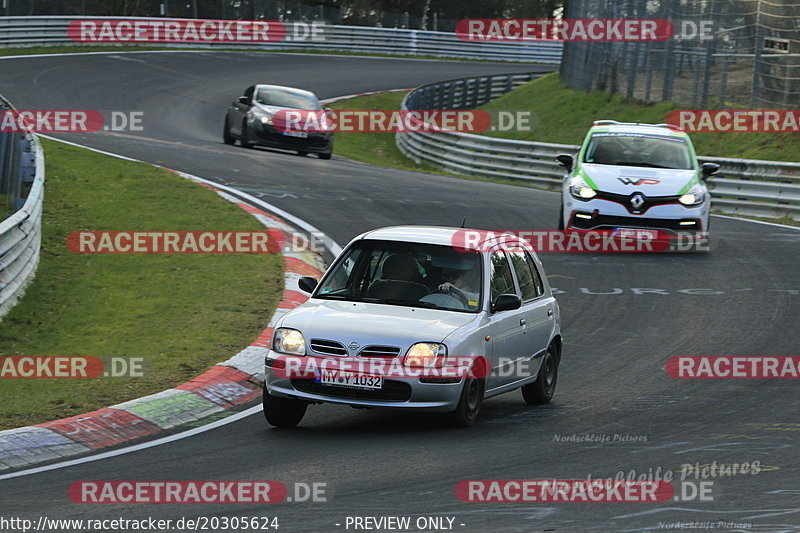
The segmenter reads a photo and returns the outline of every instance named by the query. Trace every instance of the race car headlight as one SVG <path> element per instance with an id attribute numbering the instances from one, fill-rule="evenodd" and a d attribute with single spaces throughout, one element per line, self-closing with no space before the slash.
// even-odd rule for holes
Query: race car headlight
<path id="1" fill-rule="evenodd" d="M 572 179 L 570 186 L 570 191 L 573 197 L 585 200 L 593 198 L 597 194 L 595 190 L 587 185 L 585 181 L 578 177 Z"/>
<path id="2" fill-rule="evenodd" d="M 273 119 L 272 116 L 267 116 L 266 114 L 265 116 L 261 116 L 260 120 L 262 124 L 271 124 L 273 123 Z"/>
<path id="3" fill-rule="evenodd" d="M 411 367 L 421 367 L 426 368 L 441 367 L 447 354 L 447 350 L 445 344 L 422 342 L 412 345 L 408 350 L 404 359 L 404 365 Z"/>
<path id="4" fill-rule="evenodd" d="M 701 204 L 705 199 L 705 194 L 700 188 L 696 187 L 679 197 L 679 202 L 686 206 L 695 206 Z"/>
<path id="5" fill-rule="evenodd" d="M 301 332 L 297 330 L 288 328 L 280 328 L 275 331 L 273 339 L 273 350 L 280 353 L 295 355 L 305 355 L 305 341 Z"/>

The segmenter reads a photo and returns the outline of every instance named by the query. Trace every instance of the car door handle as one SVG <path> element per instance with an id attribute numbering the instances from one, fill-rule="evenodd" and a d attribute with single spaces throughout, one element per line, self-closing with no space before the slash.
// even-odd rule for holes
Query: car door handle
<path id="1" fill-rule="evenodd" d="M 520 319 L 519 324 L 520 322 L 520 326 L 524 326 L 526 323 L 526 319 L 522 318 L 524 319 Z"/>
<path id="2" fill-rule="evenodd" d="M 553 311 L 552 309 L 548 309 L 547 312 L 548 317 L 552 317 L 553 315 Z"/>

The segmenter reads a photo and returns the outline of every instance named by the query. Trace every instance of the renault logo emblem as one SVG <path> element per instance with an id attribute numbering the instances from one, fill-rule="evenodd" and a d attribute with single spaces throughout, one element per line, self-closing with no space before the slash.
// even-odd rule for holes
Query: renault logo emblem
<path id="1" fill-rule="evenodd" d="M 632 207 L 637 210 L 645 203 L 644 197 L 640 194 L 636 194 L 631 197 L 630 202 Z"/>
<path id="2" fill-rule="evenodd" d="M 349 343 L 348 347 L 353 351 L 357 350 L 360 346 L 357 342 L 353 341 L 354 342 Z"/>

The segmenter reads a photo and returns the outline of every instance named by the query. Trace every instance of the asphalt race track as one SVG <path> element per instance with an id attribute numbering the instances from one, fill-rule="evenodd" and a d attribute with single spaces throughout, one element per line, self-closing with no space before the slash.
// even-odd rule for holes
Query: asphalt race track
<path id="1" fill-rule="evenodd" d="M 659 523 L 720 520 L 752 523 L 751 531 L 800 531 L 800 391 L 797 380 L 677 380 L 664 373 L 665 360 L 674 355 L 800 355 L 800 231 L 720 217 L 712 219 L 714 251 L 709 254 L 542 254 L 542 258 L 561 305 L 565 344 L 556 397 L 548 407 L 526 407 L 518 391 L 486 401 L 478 423 L 468 430 L 442 429 L 434 416 L 314 405 L 294 432 L 270 429 L 259 414 L 186 439 L 129 454 L 52 471 L 0 481 L 0 500 L 4 515 L 38 518 L 175 518 L 200 516 L 277 516 L 283 532 L 345 531 L 345 516 L 453 516 L 455 532 L 542 531 L 639 531 L 659 528 Z M 209 52 L 114 54 L 0 60 L 0 91 L 19 108 L 144 111 L 143 133 L 63 135 L 72 141 L 189 172 L 251 193 L 315 225 L 342 245 L 362 231 L 392 224 L 459 225 L 465 215 L 471 227 L 494 229 L 555 229 L 559 197 L 551 192 L 370 166 L 334 157 L 330 162 L 267 149 L 248 150 L 222 144 L 221 131 L 225 108 L 248 85 L 259 81 L 313 89 L 322 98 L 396 88 L 476 74 L 550 70 L 527 65 L 299 55 Z M 469 479 L 568 479 L 613 477 L 618 472 L 678 471 L 684 463 L 714 463 L 761 462 L 761 473 L 713 478 L 713 501 L 675 501 L 664 503 L 462 503 L 455 495 L 457 482 Z M 267 506 L 227 505 L 81 505 L 70 502 L 66 491 L 74 480 L 278 480 L 285 484 L 326 482 L 328 502 L 288 502 Z M 559 436 L 608 435 L 610 442 L 559 442 Z M 623 443 L 615 435 L 636 437 Z"/>

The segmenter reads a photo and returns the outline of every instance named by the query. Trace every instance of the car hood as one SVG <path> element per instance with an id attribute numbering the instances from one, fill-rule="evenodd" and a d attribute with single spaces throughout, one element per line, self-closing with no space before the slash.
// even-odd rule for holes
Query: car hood
<path id="1" fill-rule="evenodd" d="M 308 110 L 302 110 L 294 108 L 261 104 L 255 103 L 254 106 L 255 108 L 263 113 L 267 114 L 272 115 L 279 111 L 285 111 L 289 110 L 303 112 L 311 112 Z"/>
<path id="2" fill-rule="evenodd" d="M 301 330 L 306 340 L 319 339 L 339 341 L 345 346 L 354 341 L 362 347 L 369 345 L 388 345 L 400 347 L 403 353 L 413 343 L 423 341 L 442 342 L 450 333 L 476 319 L 477 314 L 382 304 L 323 300 L 313 299 L 286 314 L 280 326 Z"/>
<path id="3" fill-rule="evenodd" d="M 634 192 L 640 192 L 647 196 L 664 196 L 677 195 L 696 175 L 696 170 L 665 169 L 641 167 L 588 164 L 582 164 L 581 169 L 598 190 L 618 194 L 628 195 Z"/>

